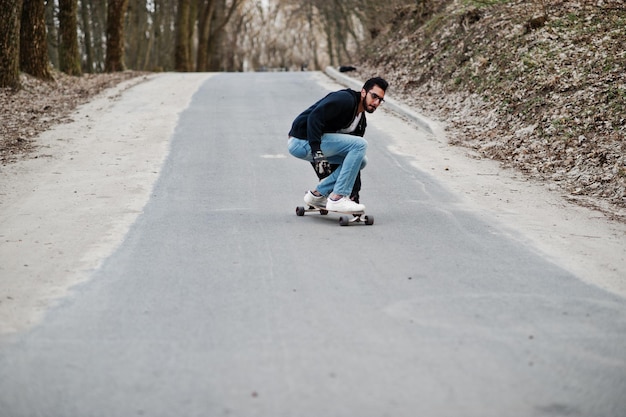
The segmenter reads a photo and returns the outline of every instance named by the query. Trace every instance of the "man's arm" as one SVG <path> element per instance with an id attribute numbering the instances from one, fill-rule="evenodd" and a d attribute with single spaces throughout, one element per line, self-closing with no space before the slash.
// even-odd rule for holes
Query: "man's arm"
<path id="1" fill-rule="evenodd" d="M 321 137 L 326 132 L 336 131 L 343 127 L 343 124 L 349 123 L 354 113 L 354 100 L 348 91 L 342 90 L 337 92 L 331 93 L 317 103 L 308 116 L 307 121 L 307 136 L 313 155 L 317 152 L 321 150 Z"/>

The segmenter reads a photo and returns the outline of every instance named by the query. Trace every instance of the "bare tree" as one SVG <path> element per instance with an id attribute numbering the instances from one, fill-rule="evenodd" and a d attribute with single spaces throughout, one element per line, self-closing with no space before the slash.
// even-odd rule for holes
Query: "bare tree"
<path id="1" fill-rule="evenodd" d="M 383 3 L 375 0 L 95 0 L 27 0 L 29 5 L 44 5 L 48 37 L 48 56 L 53 66 L 71 74 L 80 74 L 81 69 L 87 72 L 114 71 L 122 70 L 127 66 L 132 69 L 151 70 L 203 71 L 244 70 L 259 68 L 319 69 L 327 65 L 341 65 L 355 59 L 360 46 L 384 29 L 383 25 L 397 10 L 396 6 L 407 7 L 438 0 L 387 0 Z M 11 7 L 2 9 L 3 24 L 15 2 L 0 0 Z M 34 52 L 24 52 L 24 57 L 33 60 Z M 7 65 L 10 61 L 3 60 L 1 65 Z M 2 54 L 10 51 L 3 47 Z M 34 30 L 40 27 L 29 24 Z"/>
<path id="2" fill-rule="evenodd" d="M 369 38 L 367 24 L 370 15 L 375 21 L 377 11 L 392 7 L 395 2 L 411 0 L 388 0 L 382 5 L 372 0 L 269 0 L 251 11 L 255 21 L 243 26 L 244 36 L 238 36 L 237 48 L 244 48 L 245 60 L 255 67 L 302 69 L 320 69 L 329 64 L 338 65 L 351 62 L 357 54 L 360 44 Z M 233 26 L 228 28 L 231 32 L 237 29 Z M 373 24 L 381 25 L 381 20 Z"/>
<path id="3" fill-rule="evenodd" d="M 154 14 L 145 0 L 130 0 L 125 19 L 127 23 L 124 30 L 125 50 L 131 52 L 125 56 L 125 64 L 131 68 L 136 69 L 145 69 L 151 53 L 152 48 L 154 44 L 155 33 Z M 154 8 L 154 2 L 150 5 Z"/>
<path id="4" fill-rule="evenodd" d="M 218 71 L 226 69 L 227 53 L 229 48 L 228 39 L 226 35 L 226 27 L 230 22 L 234 14 L 240 7 L 244 0 L 230 0 L 230 4 L 225 0 L 218 0 L 217 12 L 213 16 L 212 28 L 208 44 L 208 69 L 212 71 Z"/>
<path id="5" fill-rule="evenodd" d="M 81 0 L 79 5 L 80 7 L 81 24 L 80 28 L 83 34 L 83 39 L 84 57 L 83 70 L 88 73 L 94 72 L 93 36 L 92 33 L 93 29 L 91 9 L 92 9 L 92 0 Z"/>
<path id="6" fill-rule="evenodd" d="M 124 34 L 125 56 L 125 65 L 130 68 L 138 70 L 175 70 L 175 59 L 177 42 L 176 38 L 178 34 L 179 0 L 130 0 L 126 14 Z M 194 37 L 193 12 L 199 0 L 190 0 L 186 14 L 190 22 L 184 30 L 184 36 L 178 40 L 187 44 L 184 48 L 185 53 L 177 58 L 185 60 L 184 55 L 189 55 L 189 67 L 186 71 L 192 70 L 192 47 L 195 43 Z"/>
<path id="7" fill-rule="evenodd" d="M 59 36 L 60 34 L 59 52 L 60 70 L 70 75 L 82 75 L 78 43 L 77 26 L 77 0 L 59 0 Z"/>
<path id="8" fill-rule="evenodd" d="M 106 29 L 107 9 L 105 1 L 95 0 L 80 0 L 89 2 L 91 15 L 91 24 L 92 40 L 94 67 L 94 72 L 103 72 L 105 67 L 105 57 L 106 53 L 105 49 L 106 43 Z"/>
<path id="9" fill-rule="evenodd" d="M 191 70 L 191 55 L 190 51 L 191 45 L 189 35 L 191 24 L 191 0 L 178 0 L 178 9 L 176 23 L 175 48 L 174 55 L 175 53 L 175 70 L 181 72 L 187 72 Z"/>
<path id="10" fill-rule="evenodd" d="M 177 4 L 176 0 L 154 0 L 154 7 L 153 20 L 154 30 L 154 51 L 151 55 L 150 69 L 163 69 L 172 70 L 174 66 L 175 28 Z"/>
<path id="11" fill-rule="evenodd" d="M 47 44 L 48 54 L 51 64 L 54 68 L 59 68 L 58 41 L 58 28 L 56 22 L 56 6 L 54 1 L 46 1 L 45 6 L 45 19 L 47 30 Z"/>
<path id="12" fill-rule="evenodd" d="M 128 4 L 128 0 L 108 0 L 107 29 L 107 35 L 105 69 L 108 72 L 122 71 L 125 69 L 124 62 L 124 18 Z"/>
<path id="13" fill-rule="evenodd" d="M 23 5 L 21 17 L 20 42 L 20 69 L 25 72 L 38 78 L 45 80 L 52 80 L 50 69 L 47 46 L 47 39 L 45 19 L 45 6 L 43 0 L 23 0 Z"/>
<path id="14" fill-rule="evenodd" d="M 8 87 L 16 89 L 20 87 L 19 70 L 19 45 L 20 21 L 22 5 L 21 0 L 0 0 L 0 87 Z"/>
<path id="15" fill-rule="evenodd" d="M 206 71 L 208 66 L 209 40 L 211 33 L 211 26 L 215 12 L 217 0 L 200 0 L 200 12 L 198 16 L 198 50 L 196 62 L 196 71 L 201 72 Z"/>

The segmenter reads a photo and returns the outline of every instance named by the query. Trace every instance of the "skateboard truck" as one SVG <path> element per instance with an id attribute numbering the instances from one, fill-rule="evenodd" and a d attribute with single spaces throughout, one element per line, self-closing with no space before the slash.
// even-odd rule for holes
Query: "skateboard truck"
<path id="1" fill-rule="evenodd" d="M 339 219 L 339 224 L 342 226 L 347 226 L 351 223 L 364 223 L 367 225 L 374 225 L 374 220 L 373 216 L 369 216 L 364 214 L 364 212 L 357 212 L 351 213 L 332 210 L 328 210 L 325 208 L 310 206 L 309 205 L 307 209 L 303 206 L 297 206 L 296 209 L 296 216 L 304 216 L 305 213 L 312 212 L 319 212 L 320 215 L 326 215 L 330 212 L 338 213 L 342 214 L 346 214 L 346 216 L 340 216 Z M 348 215 L 352 215 L 352 217 L 347 216 Z"/>

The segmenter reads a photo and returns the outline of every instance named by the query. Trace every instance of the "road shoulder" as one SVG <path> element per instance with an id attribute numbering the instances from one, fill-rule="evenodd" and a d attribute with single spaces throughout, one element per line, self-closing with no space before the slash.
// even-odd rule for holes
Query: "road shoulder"
<path id="1" fill-rule="evenodd" d="M 47 309 L 70 291 L 71 287 L 85 280 L 119 245 L 147 202 L 169 148 L 169 142 L 177 123 L 180 112 L 187 107 L 193 95 L 210 74 L 182 74 L 168 73 L 132 79 L 102 93 L 97 98 L 82 106 L 72 116 L 73 122 L 56 126 L 36 138 L 41 147 L 33 158 L 2 167 L 0 180 L 0 335 L 14 333 L 35 324 Z"/>
<path id="2" fill-rule="evenodd" d="M 581 206 L 568 200 L 558 186 L 529 179 L 513 169 L 504 169 L 497 161 L 481 158 L 465 148 L 449 145 L 448 137 L 451 133 L 444 124 L 429 119 L 391 97 L 386 97 L 386 102 L 382 112 L 371 115 L 371 125 L 386 132 L 392 132 L 396 141 L 391 147 L 391 152 L 408 157 L 414 167 L 429 174 L 460 199 L 457 207 L 470 207 L 474 214 L 486 223 L 496 226 L 511 238 L 516 239 L 585 282 L 626 298 L 626 224 L 611 219 L 602 212 Z M 336 84 L 326 77 L 327 88 L 334 89 L 342 85 L 358 90 L 363 84 L 329 67 L 325 72 Z"/>

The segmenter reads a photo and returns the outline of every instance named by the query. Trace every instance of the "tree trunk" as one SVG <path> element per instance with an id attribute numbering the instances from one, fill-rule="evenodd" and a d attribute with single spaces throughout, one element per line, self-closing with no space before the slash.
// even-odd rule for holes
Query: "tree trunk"
<path id="1" fill-rule="evenodd" d="M 190 26 L 190 15 L 191 7 L 190 0 L 179 0 L 178 5 L 178 11 L 176 23 L 175 57 L 175 71 L 183 72 L 187 72 L 191 70 L 190 44 L 188 35 Z"/>
<path id="2" fill-rule="evenodd" d="M 146 26 L 149 28 L 149 32 L 147 41 L 147 45 L 145 45 L 145 51 L 143 61 L 141 65 L 136 68 L 136 70 L 140 68 L 145 71 L 148 70 L 151 54 L 153 48 L 156 35 L 156 27 L 154 23 L 154 16 L 152 16 L 152 24 Z"/>
<path id="3" fill-rule="evenodd" d="M 81 3 L 81 10 L 82 30 L 84 34 L 84 46 L 85 50 L 86 60 L 84 67 L 85 72 L 90 73 L 94 72 L 93 48 L 92 45 L 92 23 L 90 6 L 90 2 L 83 0 Z"/>
<path id="4" fill-rule="evenodd" d="M 317 70 L 321 68 L 320 62 L 319 62 L 317 37 L 315 35 L 315 29 L 313 20 L 313 16 L 314 12 L 311 2 L 307 2 L 307 12 L 306 16 L 308 25 L 308 34 L 309 46 L 313 56 L 312 55 L 313 64 L 312 69 Z M 310 62 L 310 59 L 306 61 L 307 67 Z M 304 70 L 304 65 L 300 68 Z"/>
<path id="5" fill-rule="evenodd" d="M 239 15 L 234 26 L 234 30 L 230 33 L 229 46 L 226 51 L 225 63 L 226 62 L 225 70 L 230 72 L 234 72 L 241 71 L 241 67 L 240 62 L 237 55 L 237 47 L 239 34 L 243 33 L 243 27 L 245 23 L 245 16 Z"/>
<path id="6" fill-rule="evenodd" d="M 56 10 L 54 1 L 47 1 L 45 5 L 45 17 L 47 29 L 47 44 L 48 56 L 53 67 L 59 69 L 58 41 L 58 34 L 57 27 L 55 23 L 55 10 Z"/>
<path id="7" fill-rule="evenodd" d="M 153 19 L 148 17 L 150 13 L 146 6 L 146 0 L 129 0 L 124 25 L 125 65 L 127 68 L 138 69 L 142 68 L 142 62 L 147 44 L 151 41 L 151 25 L 148 21 Z"/>
<path id="8" fill-rule="evenodd" d="M 210 71 L 223 71 L 225 66 L 224 64 L 225 58 L 224 50 L 225 48 L 225 28 L 232 17 L 235 11 L 240 5 L 242 0 L 231 0 L 229 7 L 226 0 L 215 0 L 219 2 L 216 6 L 211 25 L 211 30 L 208 41 L 208 65 L 207 69 Z"/>
<path id="9" fill-rule="evenodd" d="M 124 22 L 124 18 L 128 4 L 128 0 L 108 0 L 107 29 L 107 42 L 105 66 L 105 71 L 109 72 L 124 71 L 124 39 L 123 34 Z"/>
<path id="10" fill-rule="evenodd" d="M 83 1 L 88 1 L 90 5 L 92 25 L 93 43 L 93 51 L 95 70 L 97 72 L 103 72 L 104 70 L 105 57 L 106 23 L 106 14 L 107 16 L 106 4 L 104 1 L 94 0 L 80 0 Z"/>
<path id="11" fill-rule="evenodd" d="M 176 33 L 175 27 L 177 18 L 176 7 L 176 2 L 169 0 L 155 0 L 155 23 L 157 26 L 155 34 L 155 60 L 153 61 L 152 68 L 158 70 L 172 70 L 176 68 L 175 61 Z"/>
<path id="12" fill-rule="evenodd" d="M 170 38 L 171 30 L 167 30 L 164 21 L 168 21 L 171 19 L 171 15 L 165 16 L 167 11 L 166 6 L 168 5 L 163 4 L 163 0 L 155 0 L 154 5 L 154 10 L 152 23 L 153 27 L 152 33 L 151 44 L 148 51 L 154 51 L 144 65 L 144 70 L 159 71 L 168 67 L 162 59 L 164 57 L 171 59 L 171 54 L 166 53 L 172 49 L 167 47 Z"/>
<path id="13" fill-rule="evenodd" d="M 19 67 L 19 45 L 20 21 L 22 2 L 13 0 L 0 0 L 0 87 L 9 87 L 15 89 L 20 88 Z"/>
<path id="14" fill-rule="evenodd" d="M 59 32 L 60 37 L 59 52 L 60 67 L 61 71 L 71 75 L 80 76 L 82 73 L 79 54 L 77 30 L 77 0 L 59 0 Z"/>
<path id="15" fill-rule="evenodd" d="M 24 0 L 21 17 L 20 42 L 20 69 L 25 72 L 35 77 L 45 80 L 53 80 L 49 67 L 49 61 L 47 47 L 47 40 L 45 20 L 45 6 L 43 0 Z"/>
<path id="16" fill-rule="evenodd" d="M 214 30 L 211 34 L 209 38 L 208 49 L 208 63 L 207 70 L 213 72 L 223 71 L 222 63 L 223 53 L 223 38 L 224 38 L 222 30 Z"/>
<path id="17" fill-rule="evenodd" d="M 209 0 L 205 4 L 199 19 L 198 42 L 198 47 L 196 65 L 196 72 L 203 72 L 207 70 L 208 66 L 209 39 L 211 31 L 211 23 L 213 19 L 213 15 L 215 10 L 215 0 Z"/>

